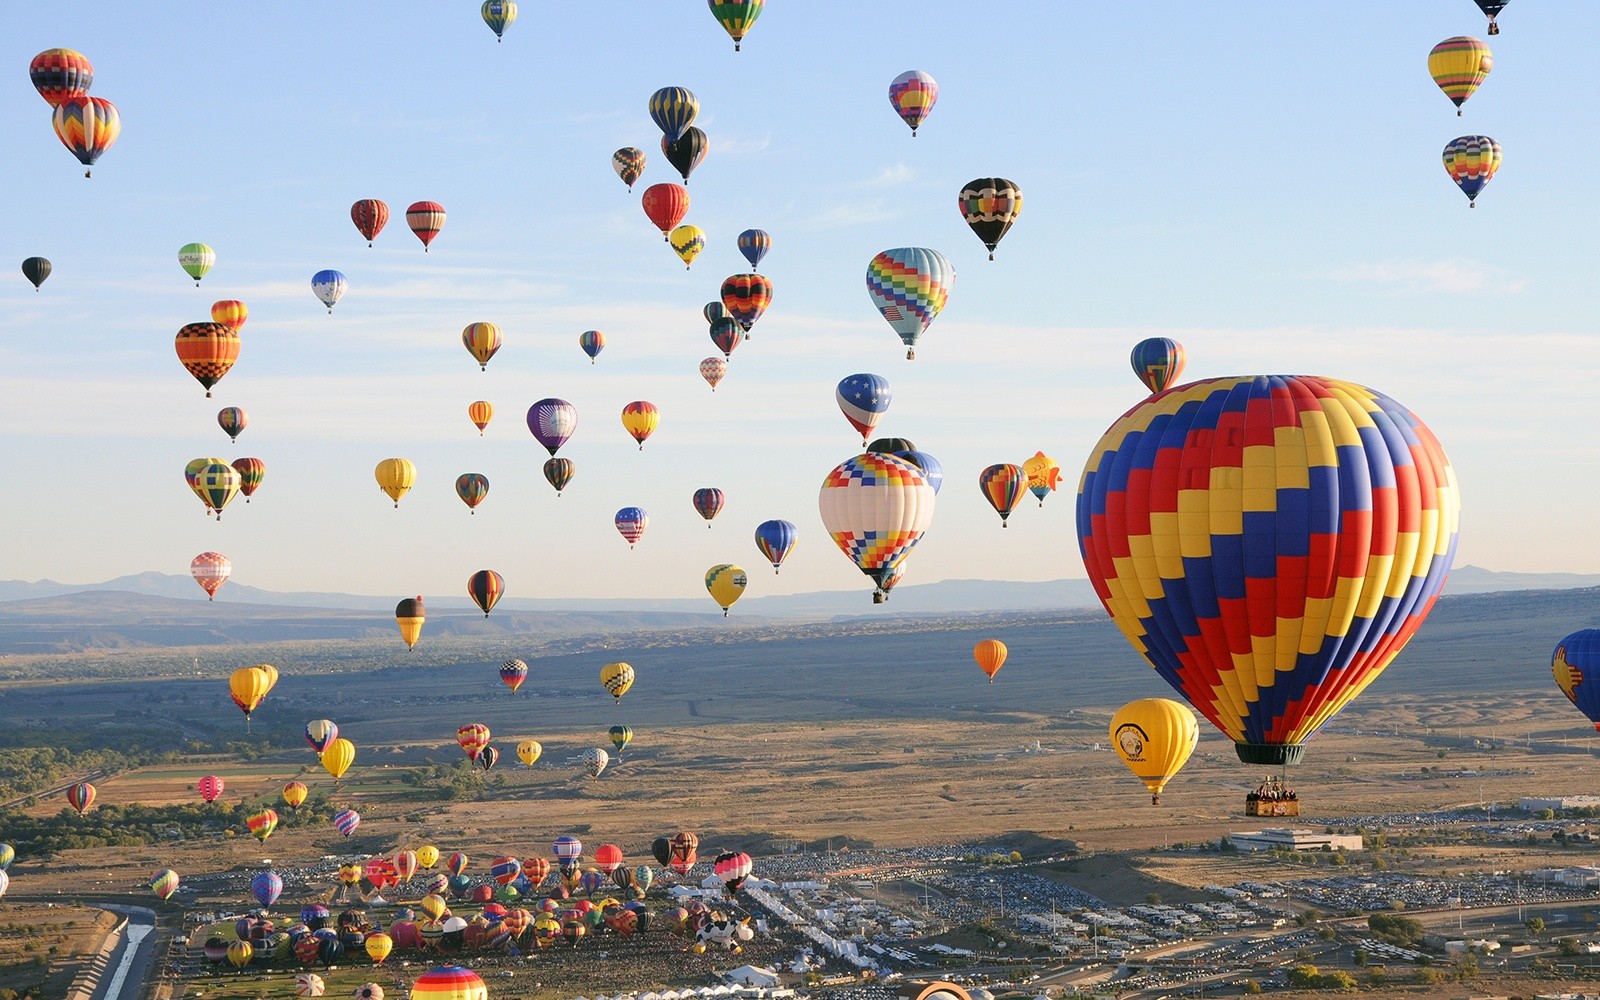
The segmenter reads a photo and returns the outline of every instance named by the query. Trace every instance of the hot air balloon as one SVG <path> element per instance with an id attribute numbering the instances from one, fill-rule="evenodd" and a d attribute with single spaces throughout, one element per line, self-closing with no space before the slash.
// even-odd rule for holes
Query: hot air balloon
<path id="1" fill-rule="evenodd" d="M 349 838 L 355 831 L 361 821 L 359 813 L 352 809 L 344 809 L 335 814 L 333 818 L 333 826 L 342 836 Z"/>
<path id="2" fill-rule="evenodd" d="M 187 324 L 179 330 L 175 338 L 176 353 L 186 370 L 207 390 L 206 397 L 211 398 L 210 389 L 225 376 L 238 358 L 240 347 L 238 330 L 213 322 Z"/>
<path id="3" fill-rule="evenodd" d="M 569 401 L 553 398 L 546 398 L 538 401 L 529 408 L 526 419 L 530 431 L 538 442 L 553 456 L 570 438 L 575 431 L 577 423 L 576 409 Z"/>
<path id="4" fill-rule="evenodd" d="M 474 322 L 463 328 L 462 341 L 469 353 L 480 363 L 480 369 L 485 371 L 488 362 L 502 346 L 502 333 L 497 325 L 487 322 Z"/>
<path id="5" fill-rule="evenodd" d="M 469 866 L 469 859 L 467 855 L 461 852 L 453 852 L 446 860 L 447 870 L 454 876 L 462 876 Z M 484 743 L 488 741 L 486 735 Z"/>
<path id="6" fill-rule="evenodd" d="M 988 466 L 980 473 L 979 482 L 980 490 L 986 499 L 1001 517 L 1003 527 L 1008 527 L 1008 517 L 1020 501 L 1028 482 L 1028 474 L 1021 466 L 1005 463 Z"/>
<path id="7" fill-rule="evenodd" d="M 263 907 L 269 907 L 280 897 L 283 887 L 282 878 L 274 870 L 257 873 L 251 880 L 251 893 Z"/>
<path id="8" fill-rule="evenodd" d="M 386 203 L 378 198 L 360 199 L 353 203 L 350 211 L 351 219 L 360 234 L 367 239 L 371 248 L 372 242 L 387 224 L 389 217 L 389 209 Z"/>
<path id="9" fill-rule="evenodd" d="M 758 525 L 755 531 L 755 540 L 757 548 L 772 565 L 776 575 L 795 544 L 798 530 L 796 525 L 786 520 L 774 519 L 765 521 Z"/>
<path id="10" fill-rule="evenodd" d="M 918 450 L 908 450 L 891 453 L 896 457 L 921 470 L 936 495 L 942 486 L 943 474 L 942 464 L 932 455 Z"/>
<path id="11" fill-rule="evenodd" d="M 689 209 L 689 194 L 683 186 L 672 183 L 658 183 L 646 189 L 642 197 L 642 207 L 647 217 L 662 233 L 664 242 L 670 242 L 670 231 L 679 225 Z"/>
<path id="12" fill-rule="evenodd" d="M 597 779 L 607 766 L 610 758 L 608 752 L 601 748 L 590 748 L 582 752 L 581 759 L 585 769 L 592 779 Z"/>
<path id="13" fill-rule="evenodd" d="M 200 467 L 195 476 L 194 489 L 211 510 L 215 511 L 218 521 L 222 511 L 239 492 L 241 484 L 239 473 L 232 466 L 219 462 L 213 462 Z"/>
<path id="14" fill-rule="evenodd" d="M 1489 19 L 1488 34 L 1494 36 L 1500 33 L 1499 25 L 1496 20 L 1497 16 L 1507 4 L 1508 0 L 1473 0 Z"/>
<path id="15" fill-rule="evenodd" d="M 201 243 L 189 243 L 180 248 L 177 257 L 178 262 L 184 271 L 194 279 L 198 288 L 201 279 L 214 267 L 216 260 L 215 251 L 208 245 Z"/>
<path id="16" fill-rule="evenodd" d="M 304 783 L 297 781 L 291 781 L 286 784 L 282 790 L 282 797 L 287 805 L 293 810 L 297 810 L 300 805 L 306 800 L 308 793 L 308 788 Z"/>
<path id="17" fill-rule="evenodd" d="M 906 345 L 908 359 L 914 359 L 916 342 L 943 309 L 955 277 L 954 269 L 942 254 L 926 248 L 895 248 L 878 253 L 868 265 L 866 282 L 873 303 Z"/>
<path id="18" fill-rule="evenodd" d="M 1137 377 L 1154 393 L 1162 392 L 1177 381 L 1183 370 L 1186 360 L 1184 348 L 1177 342 L 1163 336 L 1142 340 L 1134 346 L 1130 354 L 1130 362 Z"/>
<path id="19" fill-rule="evenodd" d="M 180 883 L 179 875 L 171 869 L 164 869 L 159 871 L 147 882 L 147 886 L 158 899 L 167 900 L 177 891 Z"/>
<path id="20" fill-rule="evenodd" d="M 395 614 L 398 627 L 403 641 L 409 650 L 419 641 L 422 628 L 426 619 L 426 611 L 422 596 L 418 595 L 412 598 L 402 599 L 396 606 Z"/>
<path id="21" fill-rule="evenodd" d="M 620 509 L 615 515 L 614 522 L 616 529 L 628 542 L 631 550 L 649 526 L 649 518 L 647 512 L 642 508 L 633 506 Z"/>
<path id="22" fill-rule="evenodd" d="M 431 870 L 438 862 L 440 853 L 436 846 L 430 845 L 425 845 L 416 849 L 418 863 L 422 869 Z"/>
<path id="23" fill-rule="evenodd" d="M 476 973 L 458 966 L 451 965 L 436 968 L 418 977 L 412 986 L 409 995 L 412 1000 L 488 1000 L 488 991 L 485 983 Z"/>
<path id="24" fill-rule="evenodd" d="M 271 688 L 270 676 L 258 666 L 252 666 L 235 670 L 229 680 L 230 697 L 243 713 L 248 721 L 252 713 L 259 705 Z"/>
<path id="25" fill-rule="evenodd" d="M 236 460 L 230 464 L 240 475 L 240 492 L 246 499 L 247 503 L 263 482 L 265 473 L 265 464 L 261 459 L 253 457 L 243 457 Z"/>
<path id="26" fill-rule="evenodd" d="M 1006 178 L 990 177 L 969 181 L 959 194 L 959 206 L 966 224 L 989 250 L 989 259 L 993 261 L 995 248 L 1019 216 L 1023 202 L 1022 191 L 1012 182 Z"/>
<path id="27" fill-rule="evenodd" d="M 504 592 L 504 581 L 500 574 L 491 570 L 480 570 L 470 577 L 468 583 L 468 593 L 487 617 Z"/>
<path id="28" fill-rule="evenodd" d="M 457 733 L 457 741 L 470 761 L 475 761 L 485 746 L 489 744 L 492 735 L 489 727 L 481 723 L 470 723 L 459 727 Z"/>
<path id="29" fill-rule="evenodd" d="M 557 491 L 558 497 L 570 482 L 575 473 L 575 464 L 569 459 L 552 457 L 543 464 L 543 474 L 552 487 Z"/>
<path id="30" fill-rule="evenodd" d="M 740 51 L 740 43 L 759 17 L 764 7 L 765 0 L 708 0 L 708 4 L 713 16 L 735 42 L 735 52 Z"/>
<path id="31" fill-rule="evenodd" d="M 436 202 L 428 201 L 418 201 L 409 206 L 406 213 L 407 224 L 423 245 L 426 252 L 434 239 L 443 228 L 446 216 L 444 207 Z"/>
<path id="32" fill-rule="evenodd" d="M 1047 495 L 1057 489 L 1061 475 L 1061 469 L 1055 461 L 1041 451 L 1037 451 L 1034 456 L 1024 461 L 1022 468 L 1027 478 L 1028 489 L 1038 501 L 1041 508 Z"/>
<path id="33" fill-rule="evenodd" d="M 1005 644 L 999 640 L 990 638 L 981 640 L 975 645 L 973 654 L 978 666 L 992 682 L 995 675 L 1005 662 L 1008 655 L 1008 650 Z"/>
<path id="34" fill-rule="evenodd" d="M 267 678 L 267 691 L 270 692 L 275 686 L 280 676 L 277 668 L 270 664 L 263 663 L 256 665 L 256 669 L 260 669 Z"/>
<path id="35" fill-rule="evenodd" d="M 875 584 L 874 603 L 881 603 L 887 595 L 883 585 L 891 571 L 908 555 L 930 525 L 934 509 L 934 491 L 920 469 L 900 458 L 867 452 L 840 464 L 826 476 L 819 495 L 819 507 L 824 526 L 837 546 Z"/>
<path id="36" fill-rule="evenodd" d="M 529 674 L 529 665 L 519 659 L 507 659 L 502 664 L 499 671 L 500 680 L 515 693 L 524 682 Z"/>
<path id="37" fill-rule="evenodd" d="M 892 81 L 889 88 L 889 99 L 896 112 L 910 128 L 914 137 L 918 128 L 934 107 L 938 96 L 938 85 L 932 76 L 922 71 L 912 70 L 901 74 Z"/>
<path id="38" fill-rule="evenodd" d="M 248 307 L 243 301 L 230 299 L 215 301 L 211 308 L 212 321 L 239 331 L 248 319 Z"/>
<path id="39" fill-rule="evenodd" d="M 263 843 L 275 829 L 279 821 L 278 814 L 270 808 L 265 808 L 247 817 L 246 824 L 249 833 Z"/>
<path id="40" fill-rule="evenodd" d="M 518 6 L 514 0 L 485 0 L 481 8 L 481 16 L 485 23 L 497 35 L 497 43 L 503 40 L 503 32 L 516 21 Z"/>
<path id="41" fill-rule="evenodd" d="M 400 499 L 415 485 L 416 469 L 413 463 L 404 458 L 388 458 L 379 462 L 375 468 L 375 479 L 382 490 L 394 503 L 397 510 Z"/>
<path id="42" fill-rule="evenodd" d="M 208 600 L 213 600 L 215 594 L 231 575 L 231 562 L 224 554 L 213 551 L 199 553 L 191 562 L 191 575 L 208 595 Z"/>
<path id="43" fill-rule="evenodd" d="M 630 193 L 633 185 L 641 175 L 646 163 L 646 157 L 643 151 L 634 147 L 625 147 L 615 151 L 612 158 L 612 163 L 614 170 L 627 186 Z"/>
<path id="44" fill-rule="evenodd" d="M 582 844 L 578 838 L 568 835 L 563 835 L 555 839 L 552 843 L 552 853 L 557 859 L 560 866 L 563 871 L 575 869 L 582 854 Z"/>
<path id="45" fill-rule="evenodd" d="M 637 400 L 625 405 L 621 412 L 621 420 L 625 430 L 638 442 L 641 452 L 645 441 L 654 432 L 660 421 L 659 408 L 649 401 Z"/>
<path id="46" fill-rule="evenodd" d="M 1454 36 L 1434 45 L 1428 57 L 1428 68 L 1433 80 L 1458 109 L 1458 116 L 1462 115 L 1462 105 L 1476 90 L 1493 68 L 1493 57 L 1486 43 L 1471 36 Z"/>
<path id="47" fill-rule="evenodd" d="M 253 959 L 254 953 L 253 945 L 249 941 L 243 940 L 235 940 L 227 945 L 225 954 L 227 962 L 237 969 L 241 969 L 249 965 Z"/>
<path id="48" fill-rule="evenodd" d="M 333 307 L 344 295 L 348 287 L 348 280 L 342 272 L 332 269 L 325 269 L 315 272 L 311 279 L 311 286 L 315 295 L 327 308 L 330 315 Z"/>
<path id="49" fill-rule="evenodd" d="M 67 99 L 86 96 L 94 83 L 92 63 L 81 53 L 67 48 L 53 48 L 40 53 L 31 60 L 29 71 L 30 80 L 42 98 L 54 109 Z"/>
<path id="50" fill-rule="evenodd" d="M 769 279 L 757 273 L 744 273 L 727 277 L 721 287 L 721 298 L 728 315 L 737 321 L 744 334 L 748 336 L 751 328 L 771 304 L 773 293 L 773 286 Z"/>
<path id="51" fill-rule="evenodd" d="M 725 496 L 722 490 L 708 487 L 695 490 L 692 501 L 694 508 L 707 523 L 708 531 L 710 528 L 710 522 L 714 520 L 725 504 Z"/>
<path id="52" fill-rule="evenodd" d="M 720 564 L 710 568 L 705 575 L 705 585 L 708 592 L 713 599 L 724 612 L 724 616 L 728 618 L 731 607 L 739 598 L 747 586 L 748 578 L 743 568 L 732 564 Z"/>
<path id="53" fill-rule="evenodd" d="M 37 291 L 42 284 L 49 276 L 52 270 L 51 262 L 46 258 L 35 256 L 26 258 L 22 263 L 21 268 L 25 276 L 35 287 Z"/>
<path id="54" fill-rule="evenodd" d="M 480 430 L 480 437 L 484 431 L 492 419 L 494 412 L 492 404 L 482 399 L 469 404 L 468 411 L 469 420 Z"/>
<path id="55" fill-rule="evenodd" d="M 1148 698 L 1131 702 L 1118 709 L 1111 719 L 1109 730 L 1111 745 L 1129 769 L 1144 783 L 1151 794 L 1152 804 L 1159 805 L 1161 794 L 1166 784 L 1187 762 L 1198 741 L 1198 725 L 1194 714 L 1188 707 L 1170 699 Z"/>
<path id="56" fill-rule="evenodd" d="M 723 351 L 725 359 L 731 357 L 731 353 L 744 338 L 743 332 L 737 321 L 730 316 L 715 321 L 710 325 L 709 336 L 717 348 Z M 722 367 L 722 371 L 727 371 L 725 362 Z"/>
<path id="57" fill-rule="evenodd" d="M 1446 171 L 1469 199 L 1469 207 L 1475 207 L 1475 199 L 1498 170 L 1502 159 L 1502 149 L 1498 142 L 1486 136 L 1470 135 L 1455 138 L 1444 148 L 1443 161 Z"/>
<path id="58" fill-rule="evenodd" d="M 538 760 L 542 753 L 542 745 L 536 740 L 528 739 L 520 742 L 517 747 L 517 754 L 520 761 L 526 766 L 531 766 Z"/>
<path id="59" fill-rule="evenodd" d="M 81 816 L 90 808 L 96 798 L 96 789 L 94 785 L 88 782 L 79 782 L 68 787 L 66 795 L 69 805 Z"/>
<path id="60" fill-rule="evenodd" d="M 363 943 L 364 949 L 373 963 L 380 966 L 392 951 L 394 945 L 393 938 L 388 934 L 381 932 L 376 932 L 366 935 Z M 377 1000 L 381 1000 L 381 994 L 376 994 Z M 359 991 L 355 996 L 360 997 Z"/>
<path id="61" fill-rule="evenodd" d="M 608 736 L 615 747 L 620 761 L 621 755 L 632 740 L 634 735 L 632 729 L 625 725 L 612 725 L 608 731 Z M 600 852 L 596 851 L 596 858 L 597 863 L 601 861 Z M 617 857 L 620 861 L 620 850 Z M 605 870 L 602 863 L 602 870 Z"/>
<path id="62" fill-rule="evenodd" d="M 619 704 L 621 698 L 631 687 L 635 679 L 635 670 L 627 662 L 612 662 L 604 665 L 600 671 L 600 680 L 603 686 Z"/>
<path id="63" fill-rule="evenodd" d="M 599 354 L 604 349 L 606 342 L 605 334 L 598 330 L 590 330 L 582 332 L 578 339 L 580 347 L 590 359 L 592 364 Z"/>
<path id="64" fill-rule="evenodd" d="M 81 163 L 89 168 L 113 145 L 120 134 L 121 124 L 119 111 L 113 103 L 103 98 L 84 96 L 74 96 L 62 99 L 55 107 L 52 122 L 58 138 Z M 92 169 L 86 169 L 85 177 L 92 177 Z"/>
<path id="65" fill-rule="evenodd" d="M 326 750 L 320 754 L 320 760 L 324 768 L 335 780 L 335 785 L 353 763 L 356 753 L 356 747 L 350 740 L 340 737 L 331 741 Z"/>
<path id="66" fill-rule="evenodd" d="M 679 172 L 686 185 L 691 173 L 703 160 L 709 149 L 709 141 L 706 133 L 697 127 L 690 126 L 678 139 L 669 141 L 664 135 L 661 140 L 661 149 L 668 162 Z"/>
<path id="67" fill-rule="evenodd" d="M 1590 628 L 1572 633 L 1560 641 L 1552 656 L 1552 673 L 1557 685 L 1569 700 L 1600 730 L 1600 668 L 1600 629 Z"/>
<path id="68" fill-rule="evenodd" d="M 713 357 L 704 358 L 699 364 L 699 371 L 701 376 L 710 386 L 713 392 L 726 374 L 728 366 L 726 358 Z M 735 337 L 738 332 L 735 324 Z M 727 349 L 731 351 L 733 344 Z"/>
<path id="69" fill-rule="evenodd" d="M 699 103 L 694 94 L 685 88 L 673 86 L 660 89 L 651 95 L 647 106 L 650 116 L 668 141 L 674 141 L 681 137 L 692 124 L 698 114 Z"/>
<path id="70" fill-rule="evenodd" d="M 1353 383 L 1314 376 L 1242 376 L 1193 382 L 1144 401 L 1114 423 L 1091 452 L 1080 484 L 1077 519 L 1081 554 L 1098 595 L 1125 637 L 1159 674 L 1234 742 L 1241 760 L 1254 764 L 1286 764 L 1301 759 L 1305 742 L 1387 666 L 1420 626 L 1441 590 L 1456 548 L 1460 500 L 1455 474 L 1431 430 L 1390 397 Z"/>
<path id="71" fill-rule="evenodd" d="M 4 871 L 8 869 L 15 859 L 15 849 L 9 843 L 0 843 L 0 871 Z"/>
<path id="72" fill-rule="evenodd" d="M 842 413 L 850 424 L 861 434 L 864 447 L 871 433 L 891 404 L 892 390 L 887 379 L 876 374 L 861 373 L 848 376 L 840 381 L 836 389 L 836 400 Z"/>
<path id="73" fill-rule="evenodd" d="M 403 850 L 396 853 L 392 859 L 396 870 L 397 876 L 402 882 L 408 882 L 415 874 L 418 869 L 419 860 L 415 851 Z"/>
<path id="74" fill-rule="evenodd" d="M 489 872 L 491 878 L 498 884 L 504 886 L 516 880 L 521 874 L 521 862 L 514 857 L 504 856 L 495 859 L 491 862 Z"/>
<path id="75" fill-rule="evenodd" d="M 219 425 L 229 436 L 231 442 L 236 442 L 237 436 L 248 426 L 248 413 L 240 407 L 227 407 L 218 412 L 217 421 Z"/>
<path id="76" fill-rule="evenodd" d="M 206 512 L 209 516 L 212 512 L 206 493 L 201 487 L 199 481 L 199 472 L 208 465 L 222 463 L 223 459 L 215 457 L 204 457 L 191 460 L 185 467 L 184 474 L 185 480 L 190 489 L 204 503 Z"/>
<path id="77" fill-rule="evenodd" d="M 713 871 L 719 877 L 730 894 L 736 892 L 750 875 L 753 867 L 752 860 L 748 854 L 741 852 L 723 852 L 716 857 L 713 864 Z"/>
<path id="78" fill-rule="evenodd" d="M 479 473 L 465 473 L 457 478 L 455 486 L 458 497 L 468 506 L 471 513 L 475 514 L 475 508 L 483 502 L 489 490 L 489 482 L 486 476 Z"/>
<path id="79" fill-rule="evenodd" d="M 761 261 L 771 248 L 771 237 L 766 231 L 758 229 L 748 229 L 741 232 L 737 238 L 737 247 L 745 257 L 753 270 L 759 267 Z"/>
<path id="80" fill-rule="evenodd" d="M 325 719 L 318 719 L 307 723 L 304 728 L 305 739 L 314 752 L 320 755 L 339 737 L 339 728 L 333 721 Z"/>
<path id="81" fill-rule="evenodd" d="M 225 782 L 220 776 L 208 775 L 199 779 L 196 784 L 196 789 L 204 801 L 209 804 L 215 801 L 223 792 L 225 788 Z"/>
<path id="82" fill-rule="evenodd" d="M 705 247 L 705 232 L 696 225 L 678 225 L 668 235 L 668 241 L 674 251 L 686 265 L 686 270 L 690 269 L 693 261 Z"/>
<path id="83" fill-rule="evenodd" d="M 697 860 L 698 837 L 693 833 L 684 831 L 677 834 L 671 839 L 671 857 L 670 866 L 680 875 L 686 874 Z"/>

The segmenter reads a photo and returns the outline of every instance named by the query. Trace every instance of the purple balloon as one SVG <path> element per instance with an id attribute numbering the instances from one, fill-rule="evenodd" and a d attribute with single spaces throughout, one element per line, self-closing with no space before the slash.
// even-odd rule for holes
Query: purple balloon
<path id="1" fill-rule="evenodd" d="M 577 415 L 575 407 L 567 401 L 554 398 L 546 398 L 538 401 L 528 409 L 527 424 L 534 437 L 553 456 L 570 438 L 576 429 Z"/>
<path id="2" fill-rule="evenodd" d="M 280 897 L 283 887 L 282 878 L 274 871 L 270 870 L 256 874 L 251 881 L 251 892 L 263 907 L 269 907 Z"/>

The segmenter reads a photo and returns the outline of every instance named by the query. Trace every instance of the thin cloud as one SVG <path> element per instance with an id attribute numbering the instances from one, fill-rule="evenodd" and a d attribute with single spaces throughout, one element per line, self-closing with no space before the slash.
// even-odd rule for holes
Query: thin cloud
<path id="1" fill-rule="evenodd" d="M 1468 260 L 1449 259 L 1430 262 L 1384 262 L 1359 264 L 1333 271 L 1332 276 L 1335 280 L 1384 286 L 1397 293 L 1463 293 L 1486 292 L 1517 295 L 1531 284 L 1530 279 L 1513 277 L 1503 269 Z"/>
<path id="2" fill-rule="evenodd" d="M 916 172 L 904 163 L 897 163 L 892 166 L 884 168 L 875 175 L 855 185 L 858 189 L 877 189 L 895 187 L 911 182 L 916 178 Z"/>

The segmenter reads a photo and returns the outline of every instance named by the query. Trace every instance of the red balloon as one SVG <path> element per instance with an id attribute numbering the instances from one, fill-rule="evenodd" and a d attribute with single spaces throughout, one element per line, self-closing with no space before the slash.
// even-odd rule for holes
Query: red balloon
<path id="1" fill-rule="evenodd" d="M 684 186 L 673 183 L 659 183 L 649 187 L 643 194 L 642 203 L 645 213 L 650 220 L 662 233 L 665 241 L 672 229 L 676 228 L 685 216 L 689 207 L 689 193 Z"/>

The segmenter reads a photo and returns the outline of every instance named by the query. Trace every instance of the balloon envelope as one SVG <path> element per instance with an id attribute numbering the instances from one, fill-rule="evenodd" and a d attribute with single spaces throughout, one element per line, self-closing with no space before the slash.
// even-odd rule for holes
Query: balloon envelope
<path id="1" fill-rule="evenodd" d="M 1600 629 L 1590 628 L 1572 633 L 1560 641 L 1552 655 L 1552 674 L 1557 685 L 1564 695 L 1600 730 Z"/>
<path id="2" fill-rule="evenodd" d="M 932 76 L 922 71 L 912 70 L 900 74 L 891 82 L 888 93 L 890 101 L 896 112 L 911 129 L 913 136 L 934 107 L 938 97 L 938 85 Z"/>
<path id="3" fill-rule="evenodd" d="M 879 252 L 868 264 L 866 281 L 870 299 L 907 347 L 907 359 L 914 359 L 916 343 L 944 307 L 955 278 L 954 268 L 940 252 L 926 248 L 902 247 Z"/>
<path id="4" fill-rule="evenodd" d="M 1110 721 L 1109 732 L 1111 745 L 1123 762 L 1146 786 L 1152 796 L 1152 804 L 1160 804 L 1160 796 L 1166 784 L 1187 762 L 1198 741 L 1198 722 L 1189 707 L 1170 699 L 1147 698 L 1131 702 L 1119 708 Z"/>

